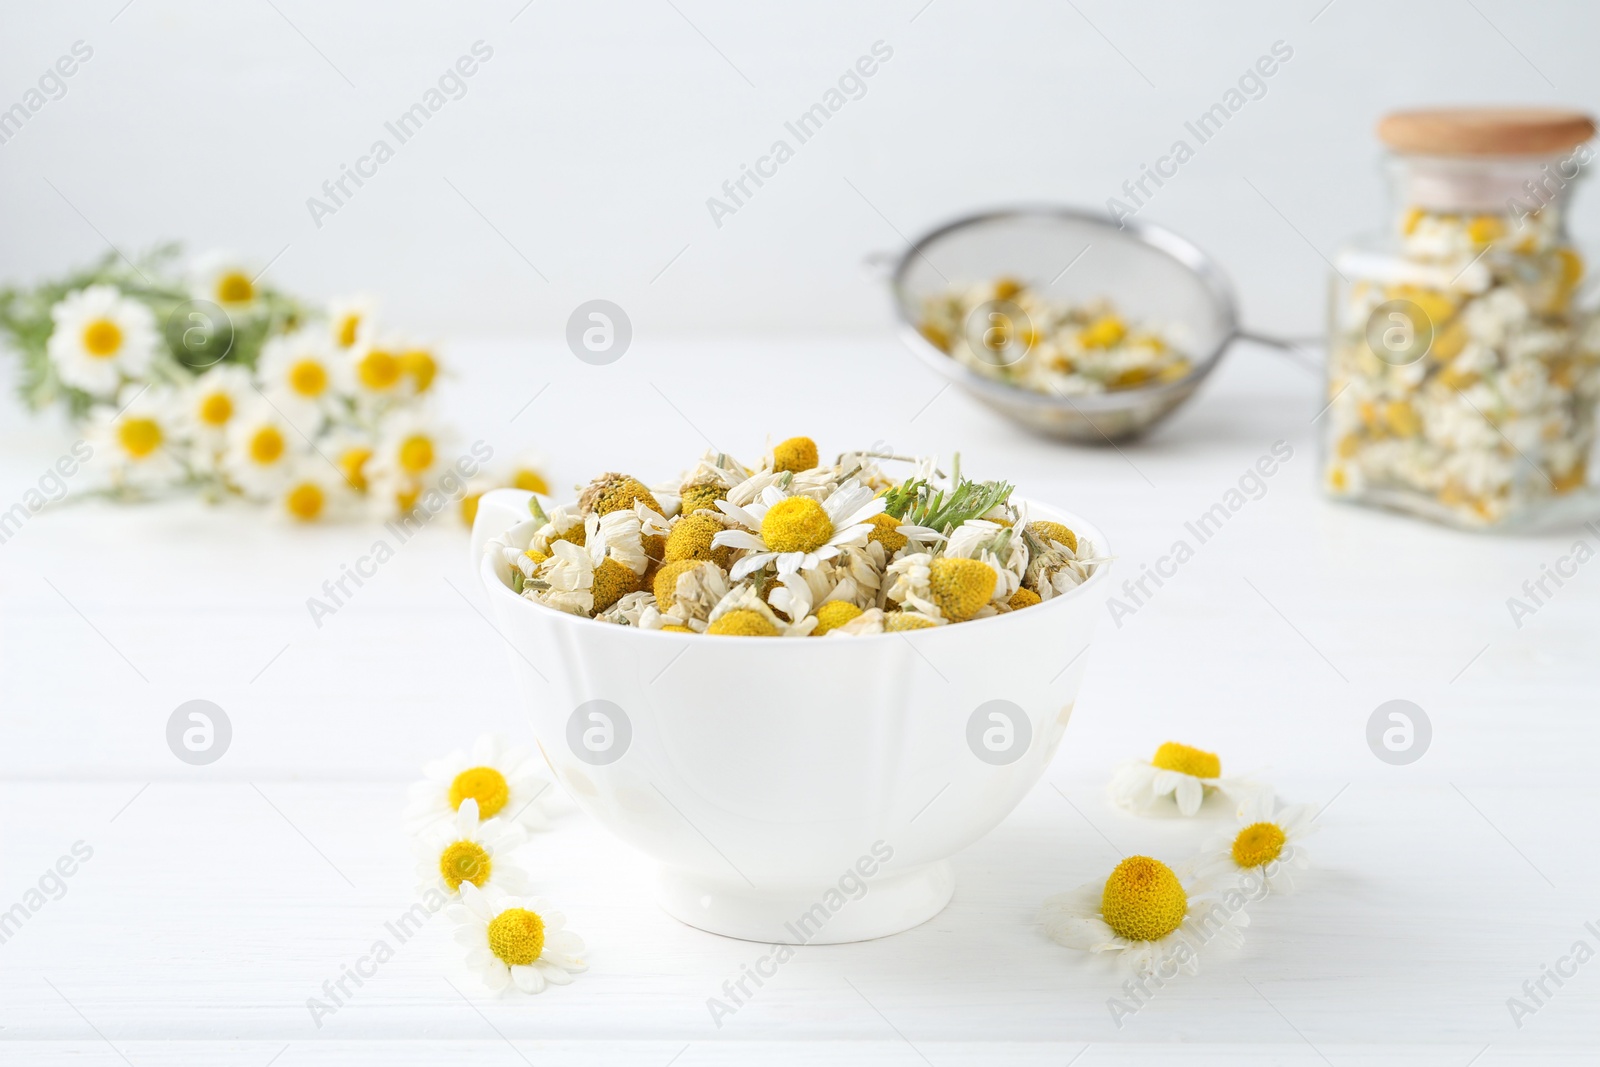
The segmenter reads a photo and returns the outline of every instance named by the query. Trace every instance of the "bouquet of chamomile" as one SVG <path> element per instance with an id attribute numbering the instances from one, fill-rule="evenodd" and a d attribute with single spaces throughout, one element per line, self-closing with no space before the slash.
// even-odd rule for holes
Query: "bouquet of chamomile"
<path id="1" fill-rule="evenodd" d="M 218 252 L 186 262 L 172 245 L 134 261 L 113 252 L 91 267 L 29 289 L 0 289 L 0 333 L 21 356 L 21 397 L 34 410 L 60 408 L 81 428 L 104 492 L 118 499 L 140 499 L 192 491 L 215 501 L 237 497 L 269 505 L 288 519 L 306 522 L 361 513 L 404 517 L 421 505 L 433 512 L 452 500 L 469 521 L 477 496 L 487 485 L 516 483 L 544 491 L 537 469 L 509 472 L 496 482 L 481 472 L 490 451 L 481 444 L 452 460 L 449 435 L 430 414 L 431 395 L 441 371 L 434 347 L 390 330 L 376 319 L 371 299 L 355 298 L 318 306 L 263 284 L 261 267 Z"/>

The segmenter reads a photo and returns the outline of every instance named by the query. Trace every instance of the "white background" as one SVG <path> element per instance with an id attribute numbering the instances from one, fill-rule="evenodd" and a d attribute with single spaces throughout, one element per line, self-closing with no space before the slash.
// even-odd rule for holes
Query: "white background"
<path id="1" fill-rule="evenodd" d="M 222 245 L 265 263 L 287 246 L 269 277 L 290 289 L 326 296 L 361 287 L 381 294 L 419 330 L 556 334 L 579 301 L 603 296 L 627 308 L 640 332 L 825 331 L 872 329 L 884 322 L 884 301 L 858 270 L 861 258 L 979 205 L 1060 200 L 1099 208 L 1280 39 L 1295 55 L 1140 215 L 1186 234 L 1226 265 L 1257 328 L 1309 335 L 1320 329 L 1326 256 L 1346 237 L 1379 224 L 1386 197 L 1372 125 L 1388 108 L 1445 102 L 1597 103 L 1600 75 L 1592 61 L 1600 11 L 1593 4 L 1471 0 L 1243 0 L 1226 3 L 996 2 L 740 4 L 712 0 L 367 2 L 144 0 L 46 4 L 6 0 L 0 44 L 0 106 L 9 106 L 77 39 L 94 47 L 94 57 L 0 154 L 0 202 L 6 206 L 0 278 L 25 278 L 100 254 L 103 235 L 127 253 L 176 236 L 197 247 Z M 740 212 L 717 229 L 704 204 L 881 39 L 895 56 Z M 305 204 L 481 38 L 495 56 L 336 216 L 315 227 Z"/>
<path id="2" fill-rule="evenodd" d="M 1190 409 L 1123 451 L 1059 447 L 1016 430 L 932 378 L 884 332 L 884 302 L 859 273 L 860 256 L 974 204 L 1027 198 L 1102 202 L 1278 38 L 1296 56 L 1147 210 L 1220 256 L 1260 328 L 1312 334 L 1324 308 L 1322 252 L 1382 217 L 1371 122 L 1397 103 L 1518 100 L 1597 105 L 1591 9 L 1502 3 L 1332 4 L 1178 4 L 843 6 L 632 5 L 474 4 L 313 5 L 265 0 L 203 5 L 109 4 L 8 6 L 0 34 L 1 106 L 81 37 L 96 55 L 0 155 L 0 276 L 25 282 L 101 253 L 103 236 L 129 252 L 173 235 L 270 259 L 277 283 L 317 297 L 360 287 L 381 294 L 394 319 L 448 341 L 444 413 L 466 439 L 545 453 L 558 487 L 610 468 L 663 478 L 708 441 L 750 457 L 769 434 L 812 433 L 827 451 L 881 441 L 913 453 L 963 450 L 966 467 L 1093 518 L 1113 541 L 1117 584 L 1157 558 L 1280 438 L 1296 455 L 1145 609 L 1098 634 L 1072 725 L 1049 776 L 991 836 L 957 857 L 953 905 L 917 931 L 864 945 L 808 948 L 720 1031 L 704 1001 L 753 957 L 752 947 L 682 928 L 649 903 L 649 866 L 569 806 L 527 853 L 540 885 L 590 942 L 591 973 L 532 1001 L 488 997 L 460 968 L 442 923 L 399 954 L 350 1006 L 317 1030 L 304 1004 L 412 900 L 414 863 L 398 814 L 419 765 L 489 729 L 527 738 L 500 640 L 472 610 L 464 534 L 442 522 L 419 536 L 320 629 L 305 602 L 381 532 L 365 524 L 292 531 L 243 506 L 113 506 L 80 497 L 36 515 L 0 549 L 0 910 L 80 838 L 96 850 L 69 887 L 0 948 L 0 1063 L 594 1063 L 1265 1064 L 1590 1062 L 1600 1038 L 1600 963 L 1592 963 L 1519 1030 L 1505 1004 L 1599 919 L 1594 831 L 1600 589 L 1591 563 L 1518 628 L 1505 603 L 1590 533 L 1480 538 L 1325 502 L 1313 488 L 1320 377 L 1257 348 L 1236 352 Z M 1326 805 L 1303 892 L 1256 908 L 1250 939 L 1116 1029 L 1104 1005 L 1121 979 L 1044 939 L 1034 920 L 1042 897 L 1102 877 L 1123 851 L 1181 861 L 1224 822 L 1217 804 L 1196 825 L 1133 818 L 1103 799 L 1110 766 L 1171 739 L 1207 746 L 1293 800 Z M 496 58 L 319 233 L 303 203 L 479 37 Z M 703 202 L 879 38 L 895 59 L 720 232 Z M 7 403 L 0 410 L 0 505 L 17 500 L 73 438 Z M 575 303 L 600 295 L 631 311 L 635 347 L 609 368 L 581 364 L 555 339 Z M 225 707 L 236 732 L 225 758 L 202 769 L 175 760 L 163 735 L 174 706 L 199 697 Z M 1424 758 L 1401 768 L 1374 759 L 1364 732 L 1375 707 L 1397 697 L 1426 708 L 1435 734 Z"/>

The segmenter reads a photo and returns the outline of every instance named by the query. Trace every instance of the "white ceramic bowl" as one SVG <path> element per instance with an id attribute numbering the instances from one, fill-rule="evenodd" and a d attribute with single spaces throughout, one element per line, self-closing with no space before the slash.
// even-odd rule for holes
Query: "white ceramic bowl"
<path id="1" fill-rule="evenodd" d="M 998 825 L 1045 772 L 1064 734 L 1086 664 L 1085 651 L 1106 597 L 1108 563 L 1068 594 L 1020 612 L 957 625 L 875 636 L 769 639 L 644 631 L 564 614 L 516 595 L 505 560 L 483 548 L 492 537 L 532 534 L 527 492 L 497 489 L 481 498 L 472 544 L 495 624 L 510 647 L 510 659 L 539 744 L 553 772 L 585 811 L 663 865 L 658 897 L 665 911 L 696 928 L 767 943 L 835 943 L 884 936 L 926 922 L 947 904 L 955 890 L 948 858 Z M 1029 516 L 1063 522 L 1109 556 L 1105 535 L 1077 516 L 1028 503 Z"/>

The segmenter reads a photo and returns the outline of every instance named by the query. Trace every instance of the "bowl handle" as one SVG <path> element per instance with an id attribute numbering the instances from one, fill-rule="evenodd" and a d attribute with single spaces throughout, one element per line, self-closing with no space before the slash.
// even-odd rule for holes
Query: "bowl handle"
<path id="1" fill-rule="evenodd" d="M 480 498 L 471 533 L 470 563 L 473 573 L 477 574 L 487 542 L 532 517 L 529 502 L 536 495 L 529 491 L 511 488 L 499 488 L 484 493 Z"/>

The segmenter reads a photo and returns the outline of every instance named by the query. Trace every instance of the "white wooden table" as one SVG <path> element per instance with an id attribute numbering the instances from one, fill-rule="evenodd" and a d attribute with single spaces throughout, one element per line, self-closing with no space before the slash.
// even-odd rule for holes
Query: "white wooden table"
<path id="1" fill-rule="evenodd" d="M 1518 629 L 1505 603 L 1581 535 L 1489 540 L 1330 504 L 1313 492 L 1316 377 L 1263 351 L 1240 350 L 1193 407 L 1147 442 L 1120 450 L 1067 448 L 1026 437 L 933 380 L 887 338 L 660 343 L 642 334 L 619 364 L 587 367 L 558 344 L 460 343 L 446 409 L 467 442 L 542 450 L 562 483 L 614 468 L 654 479 L 707 443 L 754 457 L 767 435 L 811 434 L 828 450 L 880 442 L 908 452 L 963 450 L 963 467 L 1094 517 L 1114 539 L 1119 583 L 1161 555 L 1279 439 L 1295 456 L 1131 618 L 1101 628 L 1068 738 L 1048 779 L 989 837 L 955 859 L 959 886 L 952 906 L 920 929 L 872 943 L 805 948 L 736 1015 L 714 1026 L 705 1003 L 762 950 L 680 926 L 651 904 L 648 865 L 567 804 L 528 854 L 543 894 L 562 905 L 590 945 L 591 969 L 572 986 L 522 1000 L 490 997 L 459 966 L 442 916 L 411 938 L 319 1029 L 305 1002 L 371 948 L 412 899 L 414 856 L 399 819 L 405 786 L 423 762 L 492 729 L 526 738 L 500 641 L 476 612 L 463 531 L 443 520 L 408 542 L 335 616 L 315 627 L 304 602 L 383 533 L 375 524 L 292 530 L 248 510 L 181 503 L 127 508 L 80 500 L 44 510 L 0 547 L 0 680 L 5 728 L 0 751 L 0 907 L 31 912 L 0 946 L 0 1060 L 7 1064 L 391 1064 L 1030 1063 L 1593 1063 L 1600 1045 L 1600 962 L 1583 966 L 1517 1028 L 1506 1003 L 1600 924 L 1594 772 L 1600 745 L 1600 565 L 1583 570 Z M 1259 774 L 1291 800 L 1325 804 L 1304 889 L 1258 906 L 1243 950 L 1205 957 L 1201 976 L 1171 984 L 1119 1029 L 1106 1004 L 1121 988 L 1111 968 L 1047 942 L 1034 921 L 1044 896 L 1103 876 L 1124 851 L 1184 859 L 1221 821 L 1141 820 L 1109 807 L 1102 792 L 1111 765 L 1172 738 L 1220 751 L 1227 771 Z M 49 424 L 6 410 L 0 506 L 10 506 L 72 440 Z M 199 697 L 224 707 L 234 730 L 226 756 L 201 768 L 174 759 L 163 732 L 176 705 Z M 1368 715 L 1395 697 L 1416 701 L 1433 723 L 1427 755 L 1406 767 L 1380 762 L 1365 741 Z M 78 842 L 91 851 L 56 898 L 28 894 Z M 784 381 L 752 404 L 754 377 Z"/>

